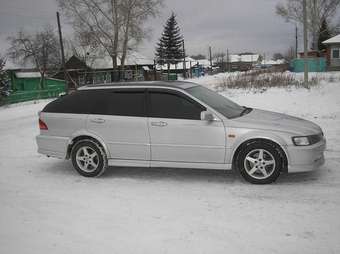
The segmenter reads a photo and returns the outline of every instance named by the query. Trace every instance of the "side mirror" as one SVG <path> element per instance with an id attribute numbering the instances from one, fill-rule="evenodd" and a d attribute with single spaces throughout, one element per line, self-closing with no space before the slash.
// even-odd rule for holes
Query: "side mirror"
<path id="1" fill-rule="evenodd" d="M 213 121 L 214 121 L 215 117 L 214 116 L 211 112 L 207 111 L 202 111 L 201 114 L 201 120 L 210 121 L 208 122 Z"/>

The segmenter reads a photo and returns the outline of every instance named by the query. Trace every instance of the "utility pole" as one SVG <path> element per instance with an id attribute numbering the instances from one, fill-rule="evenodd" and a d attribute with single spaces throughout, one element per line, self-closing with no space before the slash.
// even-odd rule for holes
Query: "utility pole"
<path id="1" fill-rule="evenodd" d="M 60 17 L 59 12 L 56 12 L 57 18 L 58 28 L 60 44 L 61 49 L 62 67 L 64 73 L 64 77 L 66 89 L 66 93 L 68 94 L 69 90 L 68 83 L 66 67 L 65 62 L 65 58 L 63 42 L 62 35 L 60 20 Z"/>
<path id="2" fill-rule="evenodd" d="M 212 50 L 210 45 L 209 47 L 209 57 L 210 63 L 211 73 L 212 75 L 212 70 L 213 66 L 212 61 Z"/>
<path id="3" fill-rule="evenodd" d="M 298 28 L 296 25 L 295 32 L 295 43 L 296 41 L 295 46 L 295 58 L 299 57 L 298 56 Z"/>
<path id="4" fill-rule="evenodd" d="M 183 76 L 185 80 L 186 78 L 186 56 L 185 47 L 185 43 L 184 38 L 182 42 L 183 44 Z"/>
<path id="5" fill-rule="evenodd" d="M 307 30 L 307 13 L 306 0 L 303 0 L 303 21 L 304 39 L 304 83 L 306 87 L 308 84 L 308 50 L 308 46 L 307 35 L 308 37 Z"/>
<path id="6" fill-rule="evenodd" d="M 227 64 L 228 72 L 230 72 L 230 66 L 231 68 L 230 64 L 231 66 L 229 54 L 229 49 L 227 49 Z"/>

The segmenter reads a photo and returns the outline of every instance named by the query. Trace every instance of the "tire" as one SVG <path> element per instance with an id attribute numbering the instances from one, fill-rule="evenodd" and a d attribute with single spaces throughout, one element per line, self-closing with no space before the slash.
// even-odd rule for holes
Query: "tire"
<path id="1" fill-rule="evenodd" d="M 253 184 L 269 184 L 277 180 L 282 170 L 284 165 L 282 155 L 280 149 L 276 144 L 266 141 L 254 141 L 247 144 L 241 149 L 237 157 L 236 162 L 237 167 L 240 173 L 245 180 Z"/>
<path id="2" fill-rule="evenodd" d="M 87 138 L 86 140 L 81 140 L 76 143 L 73 147 L 71 151 L 71 158 L 73 166 L 77 171 L 81 175 L 87 177 L 98 177 L 104 173 L 107 167 L 107 158 L 105 153 L 102 147 L 96 142 Z"/>

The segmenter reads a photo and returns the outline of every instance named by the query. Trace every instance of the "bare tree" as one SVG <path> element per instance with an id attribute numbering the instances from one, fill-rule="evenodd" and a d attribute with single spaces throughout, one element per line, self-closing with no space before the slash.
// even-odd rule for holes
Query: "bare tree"
<path id="1" fill-rule="evenodd" d="M 144 27 L 145 21 L 150 17 L 155 17 L 159 12 L 159 8 L 162 4 L 164 0 L 126 0 L 122 2 L 121 9 L 122 14 L 123 18 L 123 24 L 122 28 L 123 36 L 122 50 L 121 65 L 122 69 L 124 69 L 125 61 L 127 54 L 128 49 L 136 47 L 148 34 L 149 30 Z"/>
<path id="2" fill-rule="evenodd" d="M 114 69 L 117 69 L 117 58 L 120 54 L 123 64 L 124 64 L 129 45 L 133 42 L 135 46 L 146 36 L 145 21 L 151 16 L 155 16 L 162 1 L 163 0 L 57 0 L 59 5 L 67 16 L 72 24 L 75 31 L 80 35 L 85 35 L 90 37 L 89 42 L 103 49 L 112 59 Z"/>
<path id="3" fill-rule="evenodd" d="M 206 56 L 202 54 L 199 54 L 195 55 L 191 55 L 190 57 L 195 60 L 207 59 L 206 58 Z"/>
<path id="4" fill-rule="evenodd" d="M 59 5 L 70 21 L 76 33 L 79 35 L 91 36 L 90 42 L 101 46 L 109 55 L 112 59 L 113 63 L 113 68 L 116 69 L 117 67 L 118 46 L 119 40 L 119 29 L 122 24 L 120 15 L 118 12 L 118 8 L 122 0 L 57 0 Z"/>
<path id="5" fill-rule="evenodd" d="M 312 48 L 316 49 L 317 47 L 319 32 L 321 28 L 323 20 L 330 21 L 336 14 L 340 5 L 340 0 L 308 0 L 307 5 L 308 29 L 311 35 L 312 43 Z M 303 23 L 303 15 L 302 0 L 286 0 L 284 4 L 282 2 L 276 6 L 276 13 L 284 18 L 289 22 L 297 22 L 301 24 Z"/>
<path id="6" fill-rule="evenodd" d="M 60 53 L 58 40 L 52 28 L 48 26 L 43 30 L 34 34 L 29 34 L 23 31 L 19 31 L 15 36 L 8 37 L 8 40 L 11 46 L 8 50 L 8 56 L 16 63 L 25 64 L 29 62 L 34 64 L 40 73 L 41 78 L 40 86 L 42 89 L 45 75 L 49 70 L 55 70 L 59 68 L 60 64 Z"/>
<path id="7" fill-rule="evenodd" d="M 280 53 L 274 53 L 272 59 L 276 61 L 277 60 L 284 59 L 284 56 Z"/>
<path id="8" fill-rule="evenodd" d="M 284 52 L 283 57 L 287 62 L 289 62 L 297 57 L 295 57 L 296 55 L 295 48 L 292 46 L 290 47 Z"/>

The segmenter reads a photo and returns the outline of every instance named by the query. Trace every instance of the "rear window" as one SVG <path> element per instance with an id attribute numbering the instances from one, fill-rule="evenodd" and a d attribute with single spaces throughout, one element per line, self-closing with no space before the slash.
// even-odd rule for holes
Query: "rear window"
<path id="1" fill-rule="evenodd" d="M 62 97 L 50 103 L 44 108 L 43 112 L 56 113 L 86 114 L 109 115 L 113 115 L 130 116 L 141 117 L 145 116 L 145 94 L 144 90 L 136 90 L 128 89 L 122 90 L 105 89 L 101 90 L 85 90 L 77 91 L 72 94 Z"/>
<path id="2" fill-rule="evenodd" d="M 90 93 L 89 91 L 78 91 L 71 94 L 63 96 L 52 102 L 47 105 L 43 110 L 43 112 L 54 113 L 62 113 L 83 114 L 89 114 L 90 112 L 91 107 L 90 102 L 92 102 L 97 99 L 94 93 Z"/>

